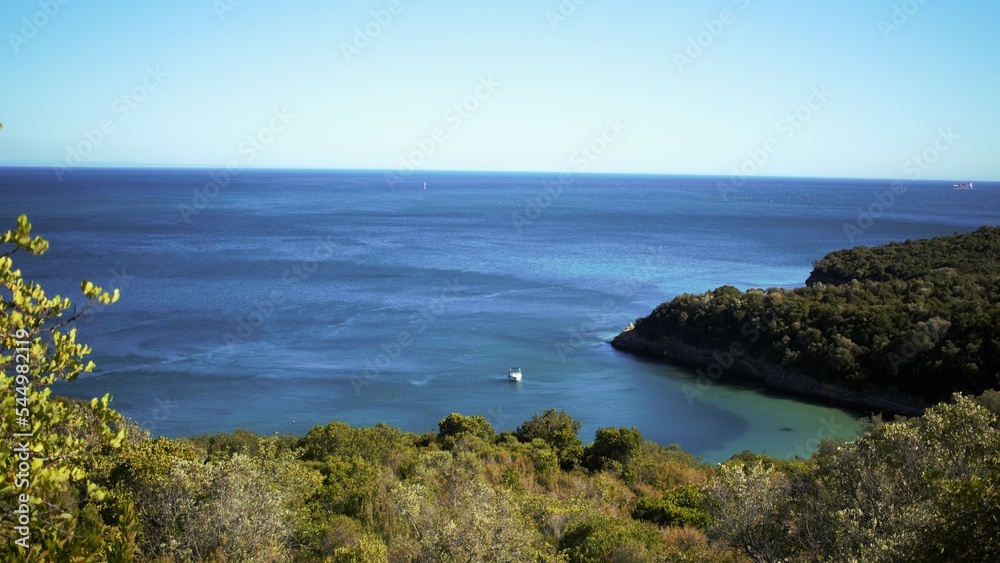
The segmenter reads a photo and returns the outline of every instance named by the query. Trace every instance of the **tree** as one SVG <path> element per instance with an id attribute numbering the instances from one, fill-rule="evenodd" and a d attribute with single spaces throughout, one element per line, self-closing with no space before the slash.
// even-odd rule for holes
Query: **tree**
<path id="1" fill-rule="evenodd" d="M 583 453 L 582 441 L 578 438 L 578 433 L 583 424 L 575 420 L 563 410 L 558 412 L 554 409 L 548 409 L 540 417 L 536 412 L 531 418 L 516 429 L 515 434 L 520 442 L 530 442 L 535 439 L 540 439 L 549 444 L 556 453 L 561 467 L 565 470 L 570 470 L 578 464 Z"/>
<path id="2" fill-rule="evenodd" d="M 297 460 L 293 452 L 278 450 L 274 439 L 261 439 L 255 456 L 239 453 L 217 462 L 191 458 L 190 451 L 164 440 L 149 441 L 144 447 L 135 447 L 135 455 L 123 456 L 123 463 L 113 473 L 121 477 L 120 485 L 136 498 L 144 533 L 143 546 L 145 556 L 183 560 L 266 561 L 289 560 L 291 539 L 305 526 L 308 499 L 319 489 L 322 478 L 320 474 Z"/>
<path id="3" fill-rule="evenodd" d="M 485 479 L 483 463 L 470 452 L 451 453 L 439 451 L 425 453 L 413 478 L 395 484 L 392 491 L 400 518 L 407 522 L 412 533 L 409 537 L 395 538 L 397 550 L 406 550 L 409 556 L 394 559 L 439 563 L 476 561 L 507 562 L 539 561 L 543 554 L 543 541 L 539 533 L 530 526 L 530 521 L 519 509 L 512 494 L 504 488 L 492 488 Z"/>
<path id="4" fill-rule="evenodd" d="M 367 526 L 372 527 L 391 510 L 386 494 L 392 482 L 383 467 L 356 455 L 350 457 L 330 456 L 321 464 L 313 464 L 322 474 L 325 481 L 313 500 L 323 512 L 343 514 L 355 519 Z"/>
<path id="5" fill-rule="evenodd" d="M 816 465 L 799 486 L 795 540 L 808 551 L 831 557 L 869 561 L 971 560 L 984 561 L 1000 558 L 1000 445 L 995 416 L 971 398 L 956 394 L 951 402 L 930 407 L 922 417 L 887 424 L 876 420 L 868 432 L 857 441 L 844 444 L 824 443 L 816 457 Z"/>
<path id="6" fill-rule="evenodd" d="M 440 421 L 439 426 L 438 440 L 445 449 L 452 449 L 463 435 L 475 437 L 486 442 L 492 441 L 496 435 L 495 431 L 490 423 L 481 415 L 471 416 L 465 416 L 458 413 L 453 413 Z"/>
<path id="7" fill-rule="evenodd" d="M 979 396 L 975 398 L 976 402 L 1000 418 L 1000 391 L 995 389 L 991 389 L 984 392 Z"/>
<path id="8" fill-rule="evenodd" d="M 413 436 L 406 435 L 399 430 L 384 423 L 380 423 L 372 427 L 353 428 L 342 422 L 332 422 L 324 426 L 315 426 L 295 445 L 303 451 L 302 459 L 312 461 L 322 461 L 331 456 L 347 457 L 358 456 L 373 464 L 384 464 L 411 449 L 414 444 Z"/>
<path id="9" fill-rule="evenodd" d="M 789 529 L 787 523 L 789 484 L 785 476 L 773 472 L 760 462 L 749 465 L 738 463 L 719 466 L 719 475 L 710 492 L 715 505 L 715 521 L 709 529 L 709 535 L 742 552 L 755 562 L 783 561 L 792 548 L 788 541 Z"/>
<path id="10" fill-rule="evenodd" d="M 106 493 L 87 479 L 87 464 L 101 448 L 117 448 L 124 437 L 119 415 L 110 409 L 108 394 L 87 404 L 53 398 L 49 386 L 58 381 L 71 381 L 95 368 L 93 362 L 83 362 L 92 349 L 76 341 L 77 329 L 63 330 L 94 306 L 111 304 L 120 297 L 117 289 L 111 294 L 85 280 L 80 284 L 87 303 L 83 309 L 68 315 L 71 305 L 69 298 L 48 297 L 40 285 L 25 280 L 20 270 L 13 267 L 12 255 L 22 252 L 41 256 L 50 246 L 42 237 L 32 237 L 28 217 L 21 215 L 16 228 L 1 235 L 0 244 L 13 246 L 0 256 L 0 383 L 0 470 L 5 478 L 0 494 L 3 506 L 13 507 L 0 513 L 0 534 L 7 553 L 16 554 L 24 561 L 94 560 L 103 548 L 104 523 L 86 517 L 95 513 L 86 506 L 102 500 Z M 129 534 L 107 534 L 111 537 L 127 538 Z"/>
<path id="11" fill-rule="evenodd" d="M 665 345 L 673 339 L 697 348 L 717 350 L 716 359 L 730 357 L 729 347 L 738 341 L 745 359 L 764 362 L 807 381 L 836 384 L 863 393 L 857 399 L 866 410 L 874 404 L 868 400 L 881 395 L 899 406 L 901 413 L 921 410 L 926 404 L 946 400 L 952 392 L 979 393 L 1000 385 L 1000 302 L 1000 228 L 986 227 L 974 232 L 872 248 L 858 248 L 832 253 L 819 262 L 804 287 L 793 289 L 750 289 L 743 293 L 728 285 L 700 295 L 683 294 L 662 305 L 611 342 L 618 348 L 642 353 L 655 349 L 665 352 L 668 360 L 684 360 L 674 345 Z M 747 372 L 747 365 L 732 364 L 736 372 Z"/>
<path id="12" fill-rule="evenodd" d="M 596 433 L 594 442 L 584 449 L 583 460 L 583 466 L 593 471 L 611 471 L 620 473 L 626 471 L 629 463 L 640 451 L 642 443 L 642 435 L 640 431 L 634 428 L 600 428 Z"/>
<path id="13" fill-rule="evenodd" d="M 1000 455 L 994 454 L 977 475 L 964 479 L 946 479 L 934 484 L 934 501 L 939 523 L 924 530 L 923 541 L 919 548 L 914 550 L 917 556 L 923 555 L 926 560 L 973 561 L 1000 561 Z"/>

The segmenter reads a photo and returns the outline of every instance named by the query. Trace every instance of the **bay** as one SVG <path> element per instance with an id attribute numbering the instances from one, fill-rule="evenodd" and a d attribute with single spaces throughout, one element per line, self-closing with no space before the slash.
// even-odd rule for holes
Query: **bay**
<path id="1" fill-rule="evenodd" d="M 79 324 L 80 340 L 93 346 L 97 371 L 56 390 L 83 399 L 111 392 L 115 407 L 155 434 L 176 437 L 246 428 L 263 434 L 304 433 L 314 425 L 340 420 L 359 426 L 384 422 L 415 432 L 431 431 L 448 413 L 482 414 L 499 430 L 509 430 L 546 408 L 564 409 L 583 424 L 582 439 L 587 443 L 600 426 L 635 426 L 656 443 L 677 444 L 708 461 L 719 461 L 747 448 L 777 456 L 806 455 L 823 436 L 853 437 L 859 432 L 858 413 L 771 394 L 751 386 L 716 383 L 699 389 L 693 371 L 618 353 L 607 342 L 634 319 L 681 292 L 703 292 L 724 284 L 739 287 L 795 287 L 803 283 L 815 261 L 834 249 L 964 232 L 998 221 L 1000 189 L 976 182 L 976 190 L 952 190 L 947 182 L 894 183 L 888 180 L 751 178 L 738 187 L 728 178 L 669 176 L 580 175 L 420 172 L 393 186 L 380 171 L 242 171 L 227 178 L 224 171 L 181 169 L 76 169 L 59 181 L 50 169 L 0 168 L 0 228 L 10 228 L 19 213 L 28 213 L 35 232 L 51 240 L 51 250 L 42 257 L 16 255 L 17 266 L 49 291 L 78 299 L 80 278 L 123 291 L 120 303 L 87 315 Z M 525 374 L 521 384 L 505 381 L 506 370 L 517 365 Z"/>

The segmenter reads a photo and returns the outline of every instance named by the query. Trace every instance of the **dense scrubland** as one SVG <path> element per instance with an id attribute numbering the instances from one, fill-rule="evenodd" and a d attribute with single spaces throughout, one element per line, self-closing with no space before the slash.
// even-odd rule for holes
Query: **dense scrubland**
<path id="1" fill-rule="evenodd" d="M 818 559 L 877 561 L 985 561 L 1000 558 L 1000 392 L 975 398 L 958 395 L 917 418 L 891 422 L 872 421 L 864 435 L 854 442 L 826 441 L 810 459 L 778 460 L 746 451 L 719 465 L 704 464 L 678 448 L 651 444 L 632 428 L 602 428 L 586 447 L 576 435 L 580 425 L 564 412 L 546 411 L 523 423 L 516 431 L 497 433 L 483 417 L 452 414 L 440 421 L 438 433 L 411 434 L 386 425 L 355 429 L 338 422 L 313 428 L 305 437 L 262 437 L 245 431 L 186 439 L 152 438 L 124 420 L 126 434 L 119 448 L 105 446 L 90 456 L 64 460 L 64 467 L 80 468 L 81 476 L 35 509 L 64 514 L 59 533 L 36 534 L 34 546 L 50 535 L 48 555 L 34 560 L 250 561 L 423 562 L 476 561 L 809 561 Z M 78 417 L 89 417 L 89 405 L 73 404 Z"/>
<path id="2" fill-rule="evenodd" d="M 110 408 L 107 396 L 87 403 L 52 397 L 48 386 L 94 369 L 84 358 L 90 349 L 77 342 L 70 322 L 92 306 L 114 303 L 118 296 L 84 281 L 82 287 L 88 305 L 74 310 L 67 299 L 51 298 L 12 267 L 12 253 L 42 253 L 47 247 L 24 218 L 0 240 L 11 249 L 0 256 L 0 335 L 3 339 L 0 461 L 4 475 L 0 521 L 4 560 L 53 561 L 330 561 L 337 562 L 608 561 L 923 561 L 1000 560 L 1000 393 L 955 394 L 918 417 L 885 422 L 873 417 L 857 441 L 825 441 L 809 459 L 780 460 L 746 451 L 717 466 L 704 463 L 675 446 L 665 447 L 644 440 L 635 428 L 602 428 L 584 445 L 578 422 L 565 412 L 550 410 L 536 414 L 513 431 L 497 432 L 483 416 L 453 413 L 443 417 L 436 432 L 415 435 L 383 424 L 358 429 L 339 422 L 313 428 L 304 436 L 259 436 L 246 431 L 181 439 L 155 438 Z"/>

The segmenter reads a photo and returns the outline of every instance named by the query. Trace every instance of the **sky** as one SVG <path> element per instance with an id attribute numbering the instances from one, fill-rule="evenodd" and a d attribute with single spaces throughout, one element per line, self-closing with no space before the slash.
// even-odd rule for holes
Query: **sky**
<path id="1" fill-rule="evenodd" d="M 0 9 L 0 124 L 0 165 L 49 165 L 56 171 L 104 165 L 358 169 L 514 171 L 893 178 L 897 179 L 1000 180 L 1000 33 L 1000 3 L 977 0 L 716 0 L 712 1 L 566 0 L 386 0 L 364 1 L 173 0 L 169 2 L 50 0 L 7 0 Z"/>

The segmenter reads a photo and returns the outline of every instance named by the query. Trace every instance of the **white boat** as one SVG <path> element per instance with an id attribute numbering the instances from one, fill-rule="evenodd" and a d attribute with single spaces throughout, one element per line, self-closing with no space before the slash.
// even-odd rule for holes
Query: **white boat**
<path id="1" fill-rule="evenodd" d="M 522 378 L 522 373 L 520 369 L 515 367 L 510 369 L 507 376 L 508 380 L 518 382 L 520 382 Z"/>
<path id="2" fill-rule="evenodd" d="M 953 189 L 975 189 L 973 188 L 973 184 L 971 181 L 967 183 L 959 183 L 953 184 Z"/>

